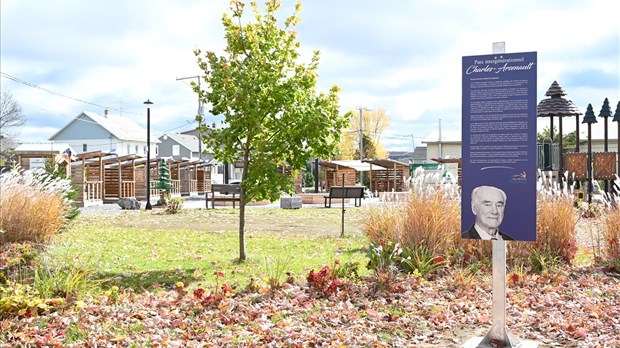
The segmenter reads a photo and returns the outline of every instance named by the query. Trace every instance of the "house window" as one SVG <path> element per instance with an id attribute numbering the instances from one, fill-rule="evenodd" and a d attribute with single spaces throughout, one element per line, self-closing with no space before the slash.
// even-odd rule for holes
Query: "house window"
<path id="1" fill-rule="evenodd" d="M 138 154 L 138 145 L 135 145 L 135 152 L 133 153 Z"/>
<path id="2" fill-rule="evenodd" d="M 128 143 L 127 148 L 126 155 L 130 154 L 130 146 Z"/>
<path id="3" fill-rule="evenodd" d="M 172 148 L 172 155 L 175 156 L 179 156 L 180 154 L 180 145 L 173 145 Z"/>
<path id="4" fill-rule="evenodd" d="M 83 144 L 83 152 L 87 152 L 87 144 Z"/>
<path id="5" fill-rule="evenodd" d="M 144 146 L 143 149 L 143 154 L 145 154 L 146 156 L 147 152 L 147 146 Z"/>

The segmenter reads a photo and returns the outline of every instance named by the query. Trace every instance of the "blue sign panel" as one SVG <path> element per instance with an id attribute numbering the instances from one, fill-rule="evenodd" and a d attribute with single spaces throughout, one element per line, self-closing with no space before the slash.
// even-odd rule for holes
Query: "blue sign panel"
<path id="1" fill-rule="evenodd" d="M 462 57 L 462 237 L 470 239 L 497 239 L 527 241 L 536 241 L 536 185 L 537 177 L 536 154 L 536 138 L 537 52 L 517 53 Z"/>

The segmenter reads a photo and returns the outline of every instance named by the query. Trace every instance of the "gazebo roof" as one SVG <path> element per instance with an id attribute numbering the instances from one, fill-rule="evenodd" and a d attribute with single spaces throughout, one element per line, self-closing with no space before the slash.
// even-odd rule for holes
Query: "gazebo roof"
<path id="1" fill-rule="evenodd" d="M 391 169 L 397 169 L 395 168 L 404 169 L 408 169 L 409 165 L 405 163 L 398 161 L 386 159 L 365 159 L 361 162 L 363 162 L 383 167 L 378 170 Z"/>
<path id="2" fill-rule="evenodd" d="M 552 117 L 557 116 L 561 117 L 570 116 L 578 116 L 582 114 L 571 100 L 563 98 L 566 94 L 563 88 L 555 80 L 548 90 L 545 95 L 551 98 L 541 100 L 537 107 L 537 117 Z"/>
<path id="3" fill-rule="evenodd" d="M 370 164 L 363 162 L 359 160 L 335 160 L 333 161 L 321 161 L 319 164 L 322 166 L 337 170 L 342 169 L 353 169 L 359 172 L 363 172 L 370 171 Z"/>

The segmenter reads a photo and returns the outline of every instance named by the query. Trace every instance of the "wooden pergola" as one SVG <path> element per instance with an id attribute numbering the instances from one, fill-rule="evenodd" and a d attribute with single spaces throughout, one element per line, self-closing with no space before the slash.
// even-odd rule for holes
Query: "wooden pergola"
<path id="1" fill-rule="evenodd" d="M 405 183 L 409 176 L 409 165 L 402 162 L 386 159 L 365 159 L 363 162 L 370 164 L 370 192 L 401 192 L 405 191 Z M 373 166 L 378 167 L 380 169 L 373 169 Z"/>
<path id="2" fill-rule="evenodd" d="M 356 174 L 357 170 L 353 167 L 341 164 L 334 162 L 326 161 L 322 161 L 318 164 L 323 168 L 325 175 L 325 190 L 329 191 L 330 187 L 335 186 L 356 186 Z M 343 180 L 343 174 L 344 176 L 344 183 Z"/>
<path id="3" fill-rule="evenodd" d="M 72 180 L 77 190 L 76 205 L 82 207 L 103 204 L 104 190 L 104 171 L 103 158 L 111 155 L 101 151 L 95 151 L 76 155 L 78 161 L 73 163 L 73 173 Z"/>
<path id="4" fill-rule="evenodd" d="M 102 162 L 104 170 L 104 203 L 114 203 L 120 198 L 136 196 L 136 177 L 139 176 L 136 172 L 136 160 L 140 158 L 138 155 L 127 155 L 126 156 L 106 158 Z"/>

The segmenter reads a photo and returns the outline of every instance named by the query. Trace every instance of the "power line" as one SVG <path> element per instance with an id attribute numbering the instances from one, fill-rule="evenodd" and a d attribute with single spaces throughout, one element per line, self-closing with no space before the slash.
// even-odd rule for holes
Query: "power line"
<path id="1" fill-rule="evenodd" d="M 144 113 L 128 112 L 120 108 L 115 108 L 98 104 L 80 99 L 75 97 L 70 96 L 57 92 L 48 89 L 32 83 L 23 80 L 0 71 L 0 74 L 4 77 L 15 82 L 22 84 L 26 86 L 44 91 L 48 93 L 52 94 L 69 99 L 86 104 L 100 108 L 105 109 L 114 110 L 123 113 L 131 114 L 144 116 Z"/>

